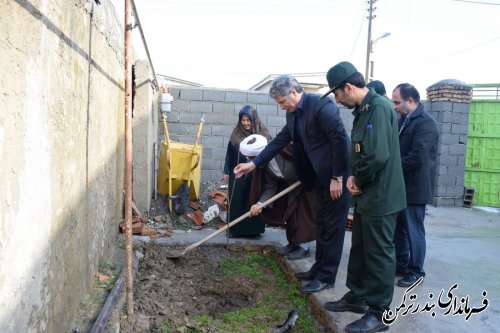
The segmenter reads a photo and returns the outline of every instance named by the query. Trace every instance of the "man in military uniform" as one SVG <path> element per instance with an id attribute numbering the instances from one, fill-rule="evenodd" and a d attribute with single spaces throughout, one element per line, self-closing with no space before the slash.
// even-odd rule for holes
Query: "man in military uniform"
<path id="1" fill-rule="evenodd" d="M 401 163 L 398 133 L 398 118 L 389 101 L 366 87 L 362 74 L 349 62 L 341 62 L 330 69 L 327 74 L 327 79 L 330 89 L 323 97 L 333 92 L 337 102 L 348 108 L 353 108 L 354 121 L 351 136 L 351 146 L 350 175 L 347 182 L 347 188 L 351 192 L 354 209 L 354 215 L 352 231 L 352 243 L 348 266 L 347 285 L 350 290 L 338 301 L 325 303 L 325 308 L 331 311 L 349 311 L 366 314 L 363 317 L 346 326 L 346 332 L 373 332 L 384 331 L 389 328 L 382 321 L 383 312 L 389 309 L 393 297 L 395 268 L 395 253 L 393 241 L 396 219 L 399 212 L 406 207 L 405 189 Z"/>

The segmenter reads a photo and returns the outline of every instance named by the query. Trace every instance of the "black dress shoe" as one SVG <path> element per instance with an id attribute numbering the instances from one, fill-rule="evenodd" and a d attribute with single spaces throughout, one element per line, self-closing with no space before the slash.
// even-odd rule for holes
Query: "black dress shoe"
<path id="1" fill-rule="evenodd" d="M 286 255 L 291 252 L 295 250 L 298 246 L 294 245 L 290 243 L 278 249 L 278 253 L 282 255 Z"/>
<path id="2" fill-rule="evenodd" d="M 343 299 L 338 300 L 340 301 L 326 302 L 324 305 L 325 308 L 330 311 L 337 312 L 343 312 L 348 311 L 363 314 L 368 310 L 368 306 L 367 305 L 363 305 L 353 304 L 349 303 Z"/>
<path id="3" fill-rule="evenodd" d="M 310 282 L 303 287 L 303 291 L 306 293 L 312 293 L 320 291 L 324 289 L 328 289 L 334 287 L 334 284 L 332 283 L 325 283 L 320 281 L 316 279 L 314 279 L 314 280 Z"/>
<path id="4" fill-rule="evenodd" d="M 372 333 L 384 331 L 388 330 L 390 326 L 387 326 L 372 313 L 369 313 L 364 315 L 361 319 L 355 321 L 345 327 L 346 331 L 350 333 Z"/>
<path id="5" fill-rule="evenodd" d="M 315 273 L 314 275 L 311 271 L 307 271 L 305 272 L 296 272 L 295 275 L 298 280 L 313 280 L 315 277 Z"/>
<path id="6" fill-rule="evenodd" d="M 288 260 L 296 260 L 306 258 L 310 256 L 310 253 L 309 249 L 305 250 L 301 247 L 298 247 L 298 248 L 291 252 L 285 256 Z"/>
<path id="7" fill-rule="evenodd" d="M 397 285 L 401 287 L 409 287 L 415 283 L 419 278 L 414 275 L 415 274 L 409 273 L 407 275 L 401 279 L 397 281 Z M 422 278 L 422 283 L 423 281 L 423 276 Z"/>

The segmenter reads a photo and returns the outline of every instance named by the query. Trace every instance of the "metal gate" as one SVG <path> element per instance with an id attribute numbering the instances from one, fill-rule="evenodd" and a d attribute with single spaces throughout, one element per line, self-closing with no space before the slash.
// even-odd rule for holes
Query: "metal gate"
<path id="1" fill-rule="evenodd" d="M 498 90 L 500 85 L 493 85 L 492 88 L 496 93 L 485 98 L 484 89 L 487 85 L 476 85 L 474 88 L 474 93 L 469 116 L 469 121 L 467 146 L 464 182 L 465 186 L 475 189 L 473 204 L 479 206 L 500 207 L 500 100 L 498 100 Z"/>

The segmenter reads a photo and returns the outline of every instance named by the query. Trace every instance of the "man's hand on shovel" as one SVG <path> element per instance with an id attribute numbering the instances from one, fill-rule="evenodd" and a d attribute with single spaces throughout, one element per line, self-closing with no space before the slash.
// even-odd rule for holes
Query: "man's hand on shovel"
<path id="1" fill-rule="evenodd" d="M 263 207 L 262 208 L 262 203 L 258 202 L 256 204 L 252 205 L 250 209 L 250 213 L 249 215 L 250 217 L 259 215 L 262 211 Z"/>

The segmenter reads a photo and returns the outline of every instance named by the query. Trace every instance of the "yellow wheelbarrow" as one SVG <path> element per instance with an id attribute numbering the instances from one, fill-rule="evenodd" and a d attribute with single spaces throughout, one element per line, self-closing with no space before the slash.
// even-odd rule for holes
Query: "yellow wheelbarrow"
<path id="1" fill-rule="evenodd" d="M 199 199 L 200 193 L 201 166 L 202 146 L 199 141 L 203 124 L 206 116 L 202 114 L 196 137 L 194 144 L 175 142 L 171 142 L 169 137 L 165 115 L 162 119 L 165 133 L 165 140 L 161 143 L 158 174 L 158 191 L 159 193 L 168 195 L 169 207 L 170 212 L 172 212 L 172 200 L 175 199 L 178 203 L 176 209 L 177 214 L 183 213 L 187 207 L 187 198 L 195 201 Z"/>

